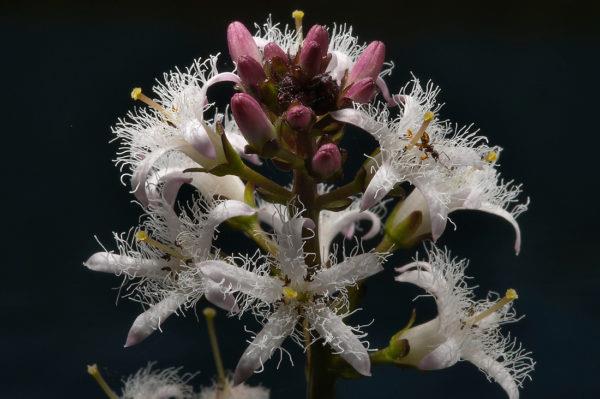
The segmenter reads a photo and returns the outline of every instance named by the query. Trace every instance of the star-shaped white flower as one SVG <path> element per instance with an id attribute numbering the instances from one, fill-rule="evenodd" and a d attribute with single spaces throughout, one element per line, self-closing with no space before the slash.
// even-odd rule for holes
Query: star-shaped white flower
<path id="1" fill-rule="evenodd" d="M 335 310 L 343 308 L 347 287 L 382 270 L 381 257 L 373 252 L 349 257 L 326 268 L 320 268 L 309 278 L 306 257 L 311 255 L 303 251 L 302 227 L 315 227 L 311 220 L 294 215 L 276 227 L 275 239 L 278 247 L 277 254 L 272 258 L 253 259 L 246 264 L 246 269 L 228 264 L 209 265 L 202 268 L 203 273 L 213 281 L 221 285 L 225 294 L 238 293 L 238 301 L 243 309 L 249 308 L 267 318 L 263 328 L 254 338 L 242 356 L 235 371 L 234 382 L 239 384 L 263 365 L 281 345 L 286 336 L 295 335 L 296 327 L 300 317 L 304 317 L 314 332 L 337 353 L 363 375 L 370 375 L 370 361 L 367 350 L 360 339 L 365 335 L 357 335 L 354 329 L 344 324 L 343 317 L 337 314 Z M 271 276 L 270 270 L 278 270 L 278 276 Z"/>
<path id="2" fill-rule="evenodd" d="M 465 360 L 475 365 L 504 389 L 510 399 L 517 399 L 519 395 L 519 388 L 533 369 L 535 364 L 526 350 L 512 338 L 503 336 L 500 330 L 501 325 L 519 320 L 510 304 L 518 296 L 512 288 L 499 300 L 491 294 L 485 300 L 475 300 L 472 290 L 468 287 L 464 273 L 467 264 L 466 260 L 451 258 L 448 252 L 432 247 L 428 254 L 428 262 L 416 261 L 396 269 L 399 273 L 395 281 L 410 283 L 422 288 L 436 300 L 438 315 L 435 319 L 409 329 L 399 338 L 408 340 L 409 353 L 401 361 L 424 370 L 435 370 L 450 367 L 460 360 Z"/>
<path id="3" fill-rule="evenodd" d="M 172 194 L 186 181 L 174 178 L 164 182 L 165 191 L 151 191 L 149 197 L 149 205 L 146 210 L 146 219 L 135 232 L 133 242 L 126 236 L 114 234 L 119 248 L 119 254 L 103 251 L 93 255 L 83 264 L 91 270 L 123 275 L 132 280 L 131 292 L 126 295 L 149 307 L 136 318 L 129 332 L 125 346 L 132 346 L 142 341 L 157 329 L 166 319 L 180 308 L 193 305 L 203 296 L 215 304 L 227 310 L 235 310 L 236 306 L 232 296 L 223 295 L 218 285 L 202 276 L 198 271 L 202 266 L 221 262 L 213 252 L 212 242 L 217 228 L 221 223 L 233 217 L 253 215 L 256 211 L 244 203 L 234 200 L 214 201 L 207 203 L 195 202 L 188 214 L 178 215 L 172 210 L 175 198 Z"/>
<path id="4" fill-rule="evenodd" d="M 508 221 L 516 229 L 515 252 L 520 250 L 520 230 L 515 218 L 527 209 L 528 201 L 518 204 L 521 187 L 501 179 L 496 167 L 501 148 L 488 146 L 486 138 L 475 134 L 467 128 L 454 130 L 448 122 L 439 120 L 437 115 L 441 107 L 435 100 L 439 89 L 429 82 L 424 89 L 416 78 L 395 97 L 401 105 L 399 117 L 391 118 L 389 111 L 382 106 L 359 106 L 354 109 L 345 109 L 331 113 L 335 119 L 358 126 L 370 133 L 379 141 L 381 152 L 373 158 L 372 176 L 363 197 L 361 208 L 366 209 L 378 203 L 396 184 L 409 181 L 418 191 L 414 196 L 420 196 L 426 205 L 426 220 L 435 241 L 443 233 L 450 212 L 463 209 L 477 210 L 497 215 Z M 407 214 L 401 213 L 396 217 L 405 217 L 415 209 L 407 207 Z"/>

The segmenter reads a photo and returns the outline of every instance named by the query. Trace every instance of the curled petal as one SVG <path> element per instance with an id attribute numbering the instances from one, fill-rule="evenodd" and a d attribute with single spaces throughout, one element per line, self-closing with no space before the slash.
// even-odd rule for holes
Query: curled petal
<path id="1" fill-rule="evenodd" d="M 228 72 L 223 72 L 225 73 L 220 73 L 212 77 L 206 81 L 202 88 L 199 96 L 205 100 L 202 101 L 206 102 L 207 90 L 213 85 L 217 83 L 224 82 L 231 82 L 235 84 L 241 84 L 241 80 L 239 76 L 234 73 Z"/>
<path id="2" fill-rule="evenodd" d="M 176 198 L 181 187 L 185 184 L 190 184 L 193 179 L 190 175 L 185 173 L 181 170 L 176 170 L 165 173 L 157 173 L 157 175 L 161 175 L 157 180 L 156 184 L 152 186 L 147 194 L 150 203 L 160 203 L 165 202 L 167 206 L 172 207 L 175 203 Z M 159 191 L 158 187 L 162 184 L 162 187 Z"/>
<path id="3" fill-rule="evenodd" d="M 346 108 L 336 111 L 330 113 L 332 118 L 341 122 L 348 123 L 358 127 L 364 130 L 372 135 L 377 138 L 378 133 L 386 127 L 382 124 L 377 122 L 364 112 L 356 109 Z"/>
<path id="4" fill-rule="evenodd" d="M 396 182 L 399 182 L 393 170 L 385 161 L 379 168 L 369 183 L 362 198 L 360 208 L 363 211 L 370 208 L 382 200 L 386 196 L 388 192 L 392 190 Z"/>
<path id="5" fill-rule="evenodd" d="M 239 177 L 231 175 L 221 176 L 216 176 L 209 173 L 196 172 L 188 174 L 193 178 L 191 183 L 200 193 L 206 199 L 211 199 L 214 197 L 224 198 L 233 200 L 244 201 L 244 190 L 245 186 Z"/>
<path id="6" fill-rule="evenodd" d="M 250 295 L 267 303 L 272 303 L 280 299 L 282 294 L 283 283 L 278 279 L 267 276 L 262 276 L 255 273 L 223 261 L 206 261 L 201 264 L 202 273 L 211 280 L 220 285 L 220 291 L 228 293 L 239 292 Z"/>
<path id="7" fill-rule="evenodd" d="M 309 286 L 310 291 L 320 295 L 330 295 L 347 286 L 352 286 L 361 280 L 371 276 L 383 270 L 380 260 L 377 254 L 373 253 L 367 253 L 347 258 L 342 262 L 320 270 L 316 273 Z"/>
<path id="8" fill-rule="evenodd" d="M 470 362 L 486 373 L 490 377 L 502 387 L 510 399 L 519 399 L 519 394 L 518 385 L 509 370 L 497 361 L 481 352 L 478 352 L 464 357 L 464 359 Z"/>
<path id="9" fill-rule="evenodd" d="M 306 316 L 310 325 L 315 329 L 327 344 L 356 370 L 360 374 L 366 376 L 370 376 L 370 359 L 367 350 L 354 333 L 351 327 L 347 326 L 337 314 L 325 306 L 319 307 L 312 306 L 307 309 Z"/>
<path id="10" fill-rule="evenodd" d="M 206 234 L 202 235 L 195 244 L 199 248 L 210 248 L 214 236 L 214 232 L 220 224 L 231 218 L 242 216 L 250 216 L 255 214 L 256 210 L 243 202 L 235 200 L 225 200 L 220 202 L 209 211 L 204 227 Z"/>
<path id="11" fill-rule="evenodd" d="M 120 275 L 124 273 L 132 277 L 144 277 L 159 278 L 166 275 L 165 267 L 168 267 L 168 261 L 164 260 L 135 258 L 123 255 L 118 255 L 108 252 L 97 252 L 90 257 L 84 264 L 88 269 L 99 272 L 112 273 L 116 275 Z"/>
<path id="12" fill-rule="evenodd" d="M 242 355 L 237 365 L 234 376 L 234 384 L 237 385 L 241 383 L 251 376 L 254 371 L 261 368 L 266 361 L 271 357 L 275 349 L 279 348 L 286 337 L 292 333 L 298 320 L 299 316 L 293 307 L 286 305 L 281 305 L 268 319 L 262 330 L 256 336 Z"/>
<path id="13" fill-rule="evenodd" d="M 129 347 L 138 344 L 150 335 L 170 316 L 186 301 L 186 296 L 178 293 L 172 293 L 167 296 L 157 303 L 151 306 L 137 317 L 130 328 L 125 345 L 125 347 Z"/>
<path id="14" fill-rule="evenodd" d="M 459 345 L 453 340 L 447 340 L 427 355 L 419 362 L 418 367 L 422 370 L 437 370 L 447 368 L 457 363 L 460 359 L 461 354 Z"/>
<path id="15" fill-rule="evenodd" d="M 399 102 L 394 99 L 390 94 L 389 89 L 386 83 L 383 78 L 379 76 L 376 80 L 376 84 L 389 107 L 394 107 L 399 105 Z"/>

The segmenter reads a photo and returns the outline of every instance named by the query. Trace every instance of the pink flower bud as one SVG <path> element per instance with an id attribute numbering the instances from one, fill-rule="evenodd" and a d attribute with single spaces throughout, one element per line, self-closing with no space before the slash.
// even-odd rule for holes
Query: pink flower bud
<path id="1" fill-rule="evenodd" d="M 352 83 L 364 78 L 370 78 L 374 80 L 376 79 L 381 71 L 385 57 L 385 45 L 379 41 L 375 41 L 370 43 L 358 58 L 351 70 L 349 74 L 348 84 Z"/>
<path id="2" fill-rule="evenodd" d="M 231 58 L 234 62 L 238 62 L 238 59 L 243 56 L 247 56 L 260 63 L 261 61 L 261 55 L 252 35 L 244 25 L 240 22 L 235 21 L 229 24 L 227 31 L 227 38 L 228 46 Z"/>
<path id="3" fill-rule="evenodd" d="M 322 50 L 319 44 L 315 41 L 305 41 L 301 50 L 300 55 L 300 64 L 305 74 L 309 76 L 313 76 L 319 73 L 321 65 L 322 57 Z"/>
<path id="4" fill-rule="evenodd" d="M 372 78 L 363 78 L 353 83 L 343 96 L 357 103 L 366 103 L 370 101 L 376 93 L 377 86 L 375 82 Z"/>
<path id="5" fill-rule="evenodd" d="M 309 108 L 303 105 L 293 105 L 287 110 L 286 115 L 286 120 L 291 128 L 297 131 L 303 131 L 307 130 L 313 121 L 315 116 L 313 111 Z"/>
<path id="6" fill-rule="evenodd" d="M 231 100 L 231 107 L 234 118 L 241 132 L 248 142 L 250 144 L 260 151 L 265 143 L 276 137 L 275 129 L 257 101 L 250 95 L 243 93 L 236 93 Z"/>
<path id="7" fill-rule="evenodd" d="M 341 153 L 337 145 L 330 143 L 326 143 L 319 148 L 311 160 L 311 167 L 314 173 L 323 178 L 329 178 L 340 169 L 342 161 Z"/>
<path id="8" fill-rule="evenodd" d="M 261 64 L 252 58 L 247 56 L 242 56 L 238 58 L 237 64 L 238 72 L 243 84 L 248 87 L 254 87 L 258 84 L 262 82 L 266 79 L 265 73 Z"/>
<path id="9" fill-rule="evenodd" d="M 319 25 L 313 25 L 307 34 L 304 40 L 304 43 L 308 43 L 312 41 L 316 42 L 320 47 L 321 51 L 320 58 L 326 57 L 329 43 L 329 36 L 327 30 L 323 26 Z"/>
<path id="10" fill-rule="evenodd" d="M 263 50 L 264 58 L 265 60 L 269 61 L 273 59 L 274 58 L 279 58 L 286 62 L 287 62 L 288 58 L 286 54 L 280 46 L 273 42 L 269 42 L 271 43 L 266 44 Z"/>

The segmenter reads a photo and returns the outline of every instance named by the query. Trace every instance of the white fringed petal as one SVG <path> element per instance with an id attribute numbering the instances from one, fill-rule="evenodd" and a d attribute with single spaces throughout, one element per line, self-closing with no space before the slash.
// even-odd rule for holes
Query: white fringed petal
<path id="1" fill-rule="evenodd" d="M 506 367 L 497 361 L 481 352 L 480 352 L 469 355 L 465 355 L 464 359 L 470 362 L 486 373 L 491 378 L 502 387 L 507 394 L 509 399 L 519 399 L 519 391 L 518 386 L 513 376 Z"/>
<path id="2" fill-rule="evenodd" d="M 245 186 L 239 177 L 232 175 L 220 176 L 216 176 L 209 173 L 199 172 L 193 172 L 188 174 L 193 178 L 191 184 L 200 192 L 205 199 L 211 199 L 216 196 L 218 197 L 241 201 L 243 202 L 244 198 L 244 192 Z"/>
<path id="3" fill-rule="evenodd" d="M 366 376 L 370 376 L 370 359 L 367 350 L 354 333 L 351 327 L 347 326 L 337 314 L 325 306 L 312 306 L 307 308 L 306 317 L 309 323 L 318 333 L 328 345 L 354 368 L 360 374 Z"/>
<path id="4" fill-rule="evenodd" d="M 161 259 L 144 259 L 123 255 L 119 255 L 108 252 L 97 252 L 91 256 L 88 260 L 84 262 L 84 266 L 91 270 L 100 272 L 111 273 L 117 275 L 125 274 L 132 277 L 144 277 L 159 278 L 164 276 L 168 273 L 163 269 L 169 266 L 169 262 Z"/>
<path id="5" fill-rule="evenodd" d="M 356 109 L 347 108 L 332 112 L 329 115 L 334 119 L 344 123 L 348 123 L 358 127 L 374 136 L 376 138 L 378 138 L 379 134 L 385 127 L 384 125 L 376 121 L 363 111 Z"/>
<path id="6" fill-rule="evenodd" d="M 368 232 L 362 236 L 362 240 L 367 240 L 376 236 L 381 231 L 381 221 L 378 215 L 370 211 L 361 211 L 357 209 L 346 208 L 348 209 L 338 212 L 329 211 L 325 210 L 321 211 L 319 218 L 319 237 L 320 255 L 323 263 L 328 259 L 331 243 L 336 236 L 341 233 L 349 240 L 354 236 L 355 224 L 363 220 L 368 220 L 372 223 Z"/>
<path id="7" fill-rule="evenodd" d="M 125 347 L 129 347 L 138 344 L 152 334 L 155 330 L 159 328 L 161 324 L 179 308 L 187 299 L 185 295 L 177 293 L 171 293 L 157 303 L 152 305 L 144 312 L 139 315 L 134 321 L 129 331 L 125 345 Z"/>
<path id="8" fill-rule="evenodd" d="M 274 226 L 278 248 L 277 258 L 278 264 L 284 274 L 290 279 L 293 284 L 302 284 L 307 272 L 307 267 L 304 258 L 304 241 L 302 237 L 302 228 L 315 229 L 314 223 L 310 218 L 297 217 L 293 217 L 279 225 L 276 221 Z"/>
<path id="9" fill-rule="evenodd" d="M 214 232 L 220 224 L 231 218 L 242 216 L 250 216 L 255 214 L 256 210 L 243 202 L 235 200 L 225 200 L 220 202 L 209 211 L 207 215 L 207 219 L 204 228 L 205 234 L 197 237 L 195 244 L 196 248 L 205 248 L 207 249 L 211 247 L 214 234 Z"/>
<path id="10" fill-rule="evenodd" d="M 270 315 L 266 323 L 247 348 L 242 355 L 237 365 L 234 376 L 234 384 L 237 385 L 249 378 L 255 370 L 262 368 L 264 364 L 272 355 L 275 350 L 280 347 L 285 338 L 292 333 L 298 320 L 299 316 L 293 307 L 283 304 L 275 312 Z"/>
<path id="11" fill-rule="evenodd" d="M 239 308 L 235 300 L 235 297 L 231 294 L 222 292 L 222 288 L 221 285 L 209 279 L 205 279 L 203 283 L 205 287 L 205 296 L 207 300 L 220 308 L 229 312 L 235 313 L 239 312 Z"/>
<path id="12" fill-rule="evenodd" d="M 204 275 L 221 286 L 221 292 L 233 293 L 238 292 L 249 295 L 267 303 L 273 303 L 281 298 L 283 283 L 279 280 L 266 275 L 262 276 L 226 262 L 217 260 L 213 261 L 206 261 L 201 264 L 201 269 Z"/>
<path id="13" fill-rule="evenodd" d="M 207 95 L 207 90 L 213 85 L 217 83 L 224 82 L 231 82 L 235 84 L 240 84 L 241 80 L 237 74 L 229 72 L 223 72 L 225 73 L 220 73 L 208 79 L 202 87 L 200 94 L 200 98 L 206 99 Z"/>
<path id="14" fill-rule="evenodd" d="M 330 267 L 319 270 L 314 276 L 313 280 L 309 285 L 309 290 L 314 293 L 320 295 L 327 295 L 329 296 L 345 287 L 354 285 L 359 281 L 375 274 L 383 270 L 380 260 L 377 254 L 373 253 L 365 253 L 345 259 L 343 262 L 335 264 Z"/>
<path id="15" fill-rule="evenodd" d="M 386 196 L 388 192 L 392 190 L 395 184 L 401 180 L 396 177 L 396 175 L 394 171 L 386 161 L 379 168 L 369 183 L 362 197 L 360 208 L 362 210 L 366 210 L 372 207 L 382 200 Z"/>

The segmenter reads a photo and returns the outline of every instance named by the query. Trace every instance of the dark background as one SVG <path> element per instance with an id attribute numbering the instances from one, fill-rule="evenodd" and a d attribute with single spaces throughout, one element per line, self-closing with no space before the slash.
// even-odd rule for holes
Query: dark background
<path id="1" fill-rule="evenodd" d="M 94 234 L 110 247 L 112 231 L 123 231 L 135 224 L 140 213 L 111 162 L 116 148 L 108 128 L 133 105 L 128 92 L 138 84 L 149 91 L 154 79 L 174 66 L 188 66 L 195 57 L 226 51 L 225 27 L 232 20 L 262 23 L 270 12 L 276 21 L 290 22 L 289 13 L 297 7 L 306 10 L 306 24 L 349 22 L 364 41 L 385 40 L 389 58 L 397 63 L 389 85 L 395 90 L 410 78 L 410 70 L 423 80 L 432 79 L 442 87 L 443 115 L 461 123 L 475 122 L 493 142 L 505 148 L 501 158 L 503 175 L 523 183 L 532 201 L 531 210 L 519 219 L 524 236 L 523 252 L 516 258 L 512 251 L 513 235 L 509 225 L 493 217 L 471 213 L 453 214 L 458 232 L 449 227 L 440 244 L 448 244 L 456 255 L 472 259 L 468 274 L 475 277 L 481 293 L 515 287 L 520 294 L 516 309 L 527 317 L 509 329 L 536 355 L 537 369 L 523 391 L 522 398 L 591 398 L 600 396 L 600 385 L 597 380 L 600 272 L 598 258 L 598 126 L 599 14 L 591 3 L 560 1 L 510 3 L 500 2 L 351 2 L 140 2 L 105 1 L 93 3 L 50 1 L 42 4 L 2 2 L 0 11 L 3 190 L 3 258 L 0 294 L 0 396 L 8 398 L 103 397 L 85 370 L 85 364 L 97 362 L 115 389 L 120 379 L 154 359 L 163 367 L 182 365 L 189 371 L 201 371 L 195 383 L 207 385 L 215 373 L 203 322 L 193 316 L 170 319 L 159 332 L 135 348 L 122 349 L 127 332 L 140 307 L 124 299 L 115 307 L 120 279 L 87 271 L 80 264 L 98 248 Z M 450 369 L 431 373 L 376 367 L 372 379 L 339 383 L 339 398 L 388 397 L 503 398 L 505 393 L 467 362 Z M 374 278 L 361 315 L 353 321 L 377 320 L 368 328 L 373 346 L 383 347 L 388 337 L 405 324 L 412 307 L 417 306 L 419 322 L 435 314 L 430 301 L 408 302 L 419 291 L 392 283 L 392 268 L 411 256 L 411 252 L 394 259 L 384 274 Z M 303 398 L 303 357 L 290 341 L 286 343 L 298 365 L 284 361 L 276 373 L 277 360 L 269 362 L 264 373 L 249 380 L 272 388 L 272 398 Z M 217 321 L 226 365 L 232 370 L 246 345 L 242 326 L 257 330 L 254 320 L 227 319 L 221 314 Z M 355 167 L 361 151 L 373 142 L 359 133 L 345 142 Z M 219 241 L 232 248 L 244 242 L 222 235 Z M 228 89 L 216 89 L 214 97 L 224 99 Z"/>

